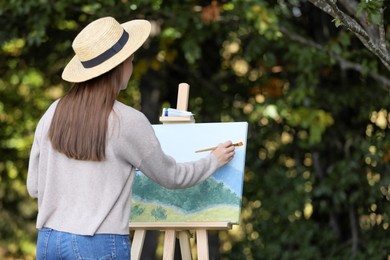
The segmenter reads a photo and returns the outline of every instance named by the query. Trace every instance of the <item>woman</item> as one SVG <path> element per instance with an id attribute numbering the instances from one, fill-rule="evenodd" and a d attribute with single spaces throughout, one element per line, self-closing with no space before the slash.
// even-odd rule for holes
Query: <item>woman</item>
<path id="1" fill-rule="evenodd" d="M 208 156 L 195 162 L 185 163 L 176 163 L 174 159 L 164 154 L 149 122 L 142 113 L 117 101 L 118 93 L 127 86 L 132 73 L 133 54 L 145 41 L 149 35 L 151 27 L 150 22 L 143 20 L 134 20 L 120 25 L 114 18 L 106 17 L 92 22 L 78 34 L 72 45 L 76 55 L 66 66 L 62 75 L 63 79 L 74 84 L 70 91 L 63 97 L 52 104 L 38 123 L 32 148 L 29 165 L 27 183 L 28 192 L 33 197 L 38 198 L 38 213 L 36 226 L 39 230 L 37 245 L 37 259 L 130 259 L 129 223 L 131 192 L 135 169 L 139 169 L 147 176 L 164 186 L 170 188 L 183 188 L 192 186 L 204 180 L 234 157 L 234 148 L 229 140 L 221 145 Z"/>

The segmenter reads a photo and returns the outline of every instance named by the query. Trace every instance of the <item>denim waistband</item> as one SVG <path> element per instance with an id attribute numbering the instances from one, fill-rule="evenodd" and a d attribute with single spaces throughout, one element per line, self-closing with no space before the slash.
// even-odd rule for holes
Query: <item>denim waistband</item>
<path id="1" fill-rule="evenodd" d="M 37 260 L 56 259 L 67 259 L 90 260 L 107 260 L 111 259 L 128 260 L 130 259 L 130 240 L 128 235 L 110 234 L 96 234 L 92 236 L 80 235 L 59 231 L 45 227 L 40 229 L 38 233 L 37 252 Z"/>

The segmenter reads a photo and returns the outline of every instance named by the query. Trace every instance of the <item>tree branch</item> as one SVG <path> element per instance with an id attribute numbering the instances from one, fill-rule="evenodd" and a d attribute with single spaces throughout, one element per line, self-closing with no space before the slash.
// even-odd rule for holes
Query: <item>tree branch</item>
<path id="1" fill-rule="evenodd" d="M 335 0 L 309 0 L 312 4 L 319 8 L 333 17 L 339 19 L 346 28 L 350 30 L 358 37 L 365 47 L 377 56 L 390 72 L 390 56 L 389 52 L 385 49 L 383 49 L 382 44 L 377 43 L 359 23 L 354 19 L 339 9 L 337 5 Z M 383 18 L 382 21 L 383 24 Z"/>
<path id="2" fill-rule="evenodd" d="M 355 17 L 355 20 L 359 22 L 359 23 L 367 32 L 372 37 L 378 34 L 377 32 L 377 28 L 371 24 L 367 22 L 367 13 L 363 11 L 359 16 L 358 13 L 358 4 L 356 1 L 346 0 L 338 0 L 338 1 L 346 10 L 351 16 Z"/>
<path id="3" fill-rule="evenodd" d="M 358 224 L 354 207 L 352 204 L 349 208 L 349 217 L 350 221 L 351 235 L 352 243 L 351 252 L 353 257 L 356 256 L 358 245 L 359 240 L 358 229 Z"/>
<path id="4" fill-rule="evenodd" d="M 342 70 L 346 70 L 351 69 L 356 71 L 362 74 L 364 73 L 364 69 L 362 65 L 357 63 L 352 62 L 344 58 L 330 50 L 328 50 L 328 55 L 333 59 L 337 61 Z M 292 31 L 285 28 L 281 26 L 281 32 L 285 35 L 292 40 L 302 44 L 322 51 L 327 48 L 315 42 L 301 36 L 292 32 Z M 379 82 L 383 84 L 382 88 L 387 91 L 390 90 L 390 78 L 384 77 L 386 76 L 381 75 L 376 72 L 370 71 L 367 75 Z"/>
<path id="5" fill-rule="evenodd" d="M 383 51 L 386 52 L 387 52 L 386 41 L 385 29 L 384 22 L 384 8 L 381 8 L 380 11 L 381 17 L 381 21 L 379 25 L 379 44 Z"/>
<path id="6" fill-rule="evenodd" d="M 314 151 L 312 154 L 313 154 L 313 160 L 315 172 L 315 175 L 320 179 L 318 180 L 323 180 L 325 176 L 325 174 L 321 166 L 319 153 Z"/>
<path id="7" fill-rule="evenodd" d="M 349 29 L 356 34 L 360 35 L 362 37 L 369 42 L 370 38 L 367 32 L 362 28 L 360 24 L 356 22 L 357 21 L 343 12 L 339 9 L 336 3 L 331 0 L 325 0 L 329 5 L 333 11 L 336 15 L 334 18 L 339 18 L 342 22 L 345 27 Z"/>
<path id="8" fill-rule="evenodd" d="M 321 0 L 309 0 L 309 2 L 310 2 L 317 7 L 327 13 L 333 17 L 336 17 L 336 15 L 332 8 L 325 2 Z"/>

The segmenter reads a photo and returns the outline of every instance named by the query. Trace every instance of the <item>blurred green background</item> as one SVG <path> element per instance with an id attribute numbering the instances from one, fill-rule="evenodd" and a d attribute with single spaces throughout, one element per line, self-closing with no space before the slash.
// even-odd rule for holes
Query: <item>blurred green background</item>
<path id="1" fill-rule="evenodd" d="M 196 114 L 196 122 L 245 121 L 249 122 L 249 132 L 241 223 L 231 231 L 217 233 L 217 258 L 224 259 L 390 259 L 389 229 L 390 171 L 390 107 L 389 8 L 388 0 L 340 0 L 335 4 L 329 0 L 250 0 L 246 1 L 158 0 L 99 0 L 0 0 L 0 259 L 34 259 L 35 254 L 37 202 L 28 196 L 25 186 L 29 154 L 37 122 L 50 103 L 62 96 L 71 87 L 60 78 L 63 68 L 73 55 L 71 44 L 78 32 L 91 21 L 103 16 L 112 16 L 121 22 L 138 18 L 151 20 L 153 27 L 151 37 L 136 54 L 134 74 L 127 90 L 120 94 L 120 100 L 144 112 L 152 123 L 157 123 L 162 107 L 176 107 L 177 87 L 182 81 L 191 84 L 189 110 Z M 347 23 L 349 18 L 356 22 L 365 33 L 356 35 Z M 327 15 L 320 7 L 329 7 L 338 17 Z"/>

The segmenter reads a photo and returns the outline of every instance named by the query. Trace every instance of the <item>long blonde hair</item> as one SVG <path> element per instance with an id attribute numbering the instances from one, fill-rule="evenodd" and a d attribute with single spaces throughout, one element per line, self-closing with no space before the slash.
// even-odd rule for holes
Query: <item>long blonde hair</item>
<path id="1" fill-rule="evenodd" d="M 122 82 L 123 67 L 123 63 L 108 72 L 98 77 L 82 83 L 75 83 L 68 93 L 62 97 L 57 105 L 49 130 L 49 138 L 54 149 L 66 155 L 67 157 L 80 160 L 101 161 L 105 159 L 105 153 L 108 125 L 108 119 L 120 90 L 120 86 Z"/>

